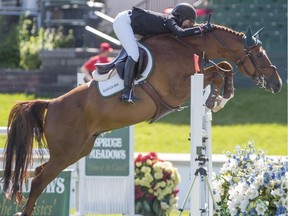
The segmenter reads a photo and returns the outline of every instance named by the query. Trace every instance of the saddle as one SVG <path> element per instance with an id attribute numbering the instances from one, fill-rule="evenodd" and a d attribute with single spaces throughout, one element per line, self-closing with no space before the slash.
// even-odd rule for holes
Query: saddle
<path id="1" fill-rule="evenodd" d="M 165 102 L 160 95 L 154 88 L 147 80 L 147 78 L 150 74 L 152 70 L 153 64 L 153 60 L 150 50 L 142 44 L 138 42 L 139 54 L 139 60 L 136 65 L 134 73 L 135 80 L 133 85 L 139 85 L 151 98 L 154 102 L 156 106 L 156 111 L 154 115 L 150 121 L 152 123 L 163 117 L 168 114 L 176 110 L 179 110 L 180 106 L 172 107 Z M 126 60 L 128 56 L 125 50 L 122 48 L 120 52 L 116 58 L 112 62 L 106 63 L 99 63 L 95 64 L 97 70 L 92 73 L 93 78 L 97 81 L 98 88 L 100 93 L 103 97 L 109 97 L 124 89 L 123 82 L 124 72 Z M 121 81 L 119 82 L 118 77 Z M 113 76 L 116 74 L 118 76 Z"/>
<path id="2" fill-rule="evenodd" d="M 102 74 L 101 75 L 109 73 L 115 69 L 116 69 L 117 72 L 120 78 L 122 79 L 124 78 L 124 74 L 125 64 L 128 56 L 127 53 L 123 47 L 122 47 L 118 55 L 113 61 L 106 63 L 96 63 L 95 65 L 97 69 L 98 74 Z M 139 59 L 136 65 L 134 73 L 134 77 L 136 77 L 136 79 L 140 77 L 146 67 L 147 61 L 147 54 L 143 48 L 139 47 Z"/>

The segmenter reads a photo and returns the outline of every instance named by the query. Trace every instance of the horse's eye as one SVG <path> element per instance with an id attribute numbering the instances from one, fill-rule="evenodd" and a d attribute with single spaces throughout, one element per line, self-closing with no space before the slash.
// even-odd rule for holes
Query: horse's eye
<path id="1" fill-rule="evenodd" d="M 258 53 L 256 56 L 260 58 L 261 57 L 263 57 L 263 53 Z"/>

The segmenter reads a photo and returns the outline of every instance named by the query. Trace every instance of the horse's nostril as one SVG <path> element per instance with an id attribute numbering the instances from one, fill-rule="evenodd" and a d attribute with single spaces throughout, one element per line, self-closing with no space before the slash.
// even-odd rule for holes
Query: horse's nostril
<path id="1" fill-rule="evenodd" d="M 274 89 L 274 93 L 276 93 L 280 92 L 280 91 L 282 87 L 282 82 L 280 81 L 276 83 L 278 84 L 274 85 L 277 87 Z"/>

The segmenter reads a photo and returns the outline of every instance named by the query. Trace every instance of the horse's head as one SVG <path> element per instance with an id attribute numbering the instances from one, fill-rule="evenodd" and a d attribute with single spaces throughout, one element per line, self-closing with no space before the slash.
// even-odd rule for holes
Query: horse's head
<path id="1" fill-rule="evenodd" d="M 263 28 L 258 31 L 252 36 L 252 31 L 250 27 L 247 32 L 243 37 L 244 45 L 245 57 L 237 62 L 237 65 L 240 71 L 250 78 L 255 81 L 255 83 L 261 87 L 274 93 L 280 92 L 282 85 L 282 81 L 279 75 L 275 66 L 271 62 L 266 52 L 262 46 L 262 44 L 259 38 Z"/>

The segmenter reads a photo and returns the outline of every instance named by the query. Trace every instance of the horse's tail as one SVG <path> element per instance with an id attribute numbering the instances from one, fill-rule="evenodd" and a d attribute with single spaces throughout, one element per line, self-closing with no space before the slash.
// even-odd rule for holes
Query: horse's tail
<path id="1" fill-rule="evenodd" d="M 5 146 L 4 164 L 3 183 L 3 190 L 12 197 L 15 195 L 21 194 L 23 181 L 26 182 L 28 177 L 27 172 L 28 165 L 32 162 L 33 146 L 34 137 L 37 142 L 40 148 L 44 147 L 45 142 L 44 133 L 44 122 L 45 112 L 48 105 L 49 101 L 43 100 L 34 100 L 36 101 L 23 102 L 17 103 L 11 110 L 8 121 L 8 134 Z"/>

